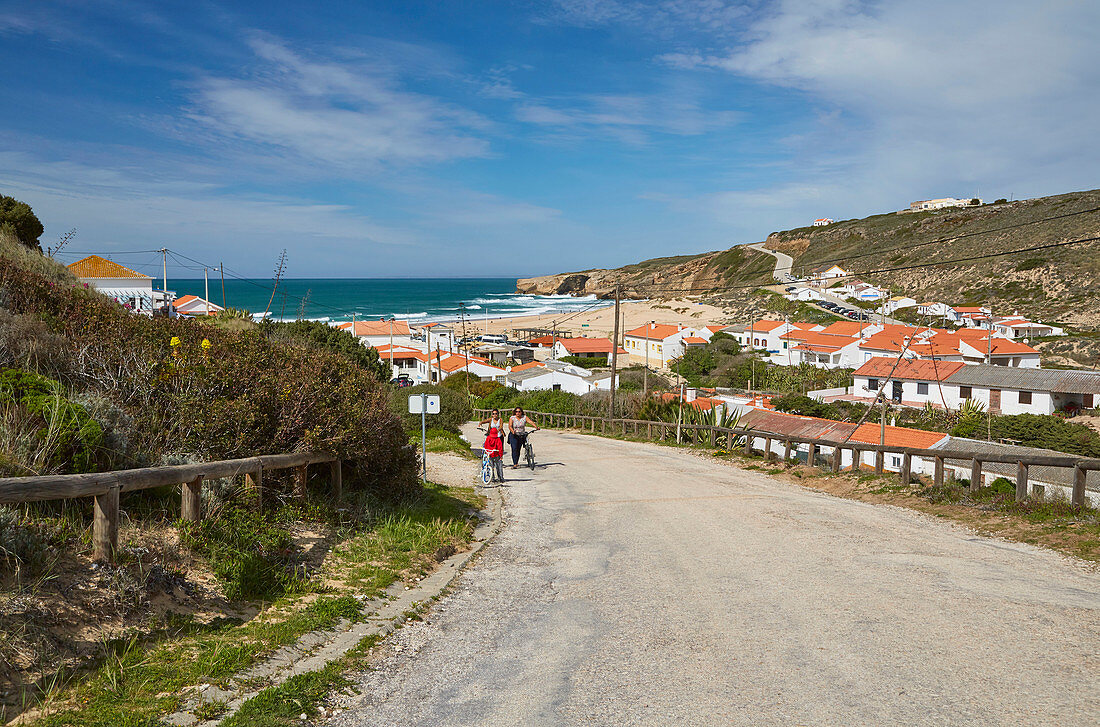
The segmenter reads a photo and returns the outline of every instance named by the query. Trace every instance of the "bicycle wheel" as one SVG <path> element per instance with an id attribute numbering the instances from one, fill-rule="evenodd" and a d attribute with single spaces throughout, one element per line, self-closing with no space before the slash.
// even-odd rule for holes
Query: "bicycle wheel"
<path id="1" fill-rule="evenodd" d="M 532 471 L 535 467 L 535 459 L 532 446 L 529 442 L 525 444 L 525 450 L 526 462 Z"/>
<path id="2" fill-rule="evenodd" d="M 484 484 L 489 484 L 493 475 L 493 467 L 490 459 L 487 455 L 483 457 L 481 469 L 481 478 Z"/>

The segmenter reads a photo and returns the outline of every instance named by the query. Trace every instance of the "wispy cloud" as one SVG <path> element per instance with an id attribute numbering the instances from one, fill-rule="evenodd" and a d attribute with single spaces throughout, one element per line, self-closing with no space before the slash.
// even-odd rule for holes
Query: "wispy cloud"
<path id="1" fill-rule="evenodd" d="M 474 112 L 403 87 L 393 69 L 358 59 L 332 60 L 307 58 L 272 37 L 256 36 L 249 42 L 257 62 L 246 77 L 207 76 L 197 80 L 193 117 L 224 135 L 322 165 L 346 169 L 373 170 L 393 165 L 429 163 L 487 155 L 490 143 L 481 135 L 491 124 Z"/>
<path id="2" fill-rule="evenodd" d="M 651 95 L 591 95 L 559 101 L 528 102 L 517 107 L 516 116 L 519 121 L 543 127 L 570 138 L 609 136 L 628 143 L 640 144 L 648 142 L 653 134 L 667 134 L 687 136 L 699 135 L 734 125 L 743 117 L 738 112 L 706 109 L 700 102 L 689 98 L 655 94 Z"/>
<path id="3" fill-rule="evenodd" d="M 696 26 L 711 32 L 725 33 L 733 31 L 735 23 L 749 12 L 749 4 L 745 2 L 732 2 L 724 0 L 555 0 L 540 18 L 545 22 L 557 22 L 586 27 L 618 23 L 645 27 L 662 32 L 668 31 L 670 25 L 685 26 Z"/>

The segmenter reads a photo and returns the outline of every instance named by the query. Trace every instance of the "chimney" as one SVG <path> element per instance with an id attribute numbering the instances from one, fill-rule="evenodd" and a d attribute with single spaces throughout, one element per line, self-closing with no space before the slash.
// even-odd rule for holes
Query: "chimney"
<path id="1" fill-rule="evenodd" d="M 688 402 L 692 402 L 696 400 L 697 394 L 697 389 L 693 388 L 687 388 L 686 393 L 685 400 Z"/>

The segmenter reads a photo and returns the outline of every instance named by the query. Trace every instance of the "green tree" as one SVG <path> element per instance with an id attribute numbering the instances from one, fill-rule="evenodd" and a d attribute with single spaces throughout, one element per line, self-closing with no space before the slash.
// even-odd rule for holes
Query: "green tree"
<path id="1" fill-rule="evenodd" d="M 265 320 L 262 326 L 264 331 L 275 338 L 313 345 L 324 349 L 342 354 L 358 366 L 371 372 L 381 381 L 389 381 L 392 376 L 392 369 L 387 361 L 381 360 L 376 349 L 364 345 L 349 331 L 337 329 L 322 322 L 301 320 L 292 322 L 277 322 Z"/>
<path id="2" fill-rule="evenodd" d="M 44 227 L 33 211 L 31 207 L 25 203 L 8 196 L 0 195 L 0 229 L 8 229 L 25 246 L 41 251 L 39 240 L 44 231 Z"/>

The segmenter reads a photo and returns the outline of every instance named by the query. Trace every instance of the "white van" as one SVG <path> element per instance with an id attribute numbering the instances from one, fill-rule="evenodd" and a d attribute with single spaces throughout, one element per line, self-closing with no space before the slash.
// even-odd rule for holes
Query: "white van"
<path id="1" fill-rule="evenodd" d="M 479 336 L 479 340 L 484 343 L 502 344 L 502 345 L 507 343 L 507 337 L 502 334 L 487 334 Z"/>

